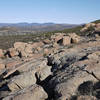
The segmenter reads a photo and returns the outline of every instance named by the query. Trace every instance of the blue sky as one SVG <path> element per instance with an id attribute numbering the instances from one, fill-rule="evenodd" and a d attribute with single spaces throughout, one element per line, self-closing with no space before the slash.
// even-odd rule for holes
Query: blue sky
<path id="1" fill-rule="evenodd" d="M 28 23 L 37 22 L 42 23 L 47 22 L 64 23 L 72 23 L 76 24 L 83 23 L 87 23 L 94 20 L 99 19 L 100 19 L 100 0 L 0 0 L 0 23 L 8 23 L 25 22 L 30 22 Z"/>

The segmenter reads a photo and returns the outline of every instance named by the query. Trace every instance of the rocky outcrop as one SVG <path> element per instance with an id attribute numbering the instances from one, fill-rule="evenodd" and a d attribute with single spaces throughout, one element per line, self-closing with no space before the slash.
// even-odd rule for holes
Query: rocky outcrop
<path id="1" fill-rule="evenodd" d="M 96 32 L 100 32 L 100 23 L 96 24 L 95 30 Z"/>
<path id="2" fill-rule="evenodd" d="M 66 35 L 65 33 L 57 33 L 53 35 L 48 39 L 43 40 L 39 42 L 30 43 L 18 42 L 15 43 L 13 48 L 9 48 L 8 50 L 1 50 L 2 52 L 2 57 L 0 57 L 0 100 L 84 100 L 95 100 L 100 99 L 100 77 L 100 59 L 100 37 L 94 39 L 90 37 L 85 37 L 79 36 L 75 33 L 71 33 Z"/>
<path id="3" fill-rule="evenodd" d="M 94 48 L 93 45 L 88 45 L 89 47 L 89 51 L 87 45 L 83 45 L 85 46 L 83 50 L 82 46 L 79 46 L 78 45 L 76 49 L 75 47 L 68 50 L 67 48 L 65 51 L 56 54 L 48 58 L 50 62 L 48 63 L 52 65 L 53 70 L 55 74 L 55 76 L 51 79 L 49 83 L 51 87 L 51 89 L 54 89 L 55 99 L 53 100 L 64 100 L 68 99 L 70 100 L 72 96 L 77 95 L 78 95 L 77 93 L 79 86 L 85 82 L 92 81 L 94 83 L 98 82 L 99 81 L 100 73 L 100 67 L 99 69 L 100 64 L 99 59 L 100 59 L 99 52 L 100 54 L 99 48 L 97 49 L 94 44 Z M 85 91 L 84 88 L 83 86 L 83 91 Z M 90 92 L 93 93 L 93 90 Z M 88 88 L 88 87 L 89 86 L 85 87 Z M 88 89 L 87 91 L 89 92 Z M 88 99 L 83 99 L 86 100 Z"/>
<path id="4" fill-rule="evenodd" d="M 4 100 L 46 100 L 48 97 L 46 93 L 41 86 L 36 85 L 32 85 L 32 86 L 25 88 L 23 90 L 16 92 L 15 93 L 8 96 L 3 99 Z"/>
<path id="5" fill-rule="evenodd" d="M 52 75 L 51 68 L 51 67 L 47 65 L 47 61 L 45 57 L 44 59 L 43 56 L 41 56 L 35 55 L 38 57 L 25 58 L 21 59 L 23 58 L 12 58 L 2 59 L 2 64 L 0 64 L 0 69 L 1 67 L 0 71 L 3 71 L 1 72 L 0 73 L 0 78 L 1 76 L 0 81 L 1 79 L 2 83 L 0 83 L 0 93 L 2 93 L 2 95 L 0 97 L 1 98 L 5 98 L 4 99 L 5 100 L 10 100 L 12 98 L 14 100 L 22 100 L 23 97 L 23 100 L 28 100 L 29 97 L 34 99 L 35 100 L 36 100 L 37 97 L 37 100 L 44 100 L 49 97 L 48 96 L 47 94 L 42 87 L 37 85 L 38 81 L 39 83 L 43 81 L 51 75 Z M 6 89 L 7 90 L 4 90 L 8 92 L 3 92 L 4 89 Z M 16 93 L 20 93 L 21 90 L 21 92 L 21 94 L 19 95 Z M 31 90 L 32 87 L 30 86 L 33 86 L 33 89 Z M 6 98 L 3 97 L 7 97 L 6 96 L 8 97 Z M 24 89 L 24 92 L 22 92 L 23 91 Z M 13 92 L 13 96 L 12 94 Z M 31 96 L 30 94 L 31 92 Z M 8 94 L 9 96 L 7 96 Z M 32 92 L 33 91 L 35 92 Z"/>
<path id="6" fill-rule="evenodd" d="M 91 23 L 87 24 L 79 31 L 86 34 L 84 35 L 93 36 L 97 37 L 97 35 L 100 35 L 100 23 Z"/>
<path id="7" fill-rule="evenodd" d="M 90 27 L 95 27 L 97 25 L 94 23 L 89 23 L 87 24 L 79 31 L 83 32 L 87 31 Z"/>
<path id="8" fill-rule="evenodd" d="M 97 100 L 95 97 L 91 96 L 80 96 L 76 99 L 79 100 Z"/>

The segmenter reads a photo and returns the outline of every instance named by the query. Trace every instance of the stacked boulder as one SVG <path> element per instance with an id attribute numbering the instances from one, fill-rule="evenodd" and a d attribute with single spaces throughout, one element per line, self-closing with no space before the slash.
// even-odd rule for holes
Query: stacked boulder
<path id="1" fill-rule="evenodd" d="M 51 39 L 45 39 L 39 42 L 33 42 L 35 43 L 29 42 L 31 43 L 19 42 L 15 42 L 13 48 L 9 48 L 8 50 L 4 50 L 0 49 L 0 58 L 9 57 L 7 58 L 18 57 L 23 58 L 32 57 L 36 54 L 47 55 L 51 53 L 56 49 L 59 49 L 59 46 L 65 46 L 69 45 L 73 43 L 78 43 L 83 39 L 75 33 L 71 33 L 67 35 L 64 33 L 55 33 L 55 35 L 53 35 L 49 38 Z"/>
<path id="2" fill-rule="evenodd" d="M 70 33 L 67 35 L 64 33 L 57 33 L 51 37 L 51 40 L 59 44 L 64 46 L 69 45 L 72 43 L 78 43 L 83 39 L 75 33 Z"/>

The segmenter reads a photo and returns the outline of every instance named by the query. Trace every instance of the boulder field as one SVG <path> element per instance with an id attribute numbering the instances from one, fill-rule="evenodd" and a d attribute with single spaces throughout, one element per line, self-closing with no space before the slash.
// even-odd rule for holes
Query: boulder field
<path id="1" fill-rule="evenodd" d="M 92 38 L 90 37 L 78 36 L 77 34 L 73 33 L 68 34 L 62 33 L 56 33 L 49 38 L 51 39 L 45 39 L 39 42 L 33 42 L 28 43 L 20 42 L 16 42 L 13 47 L 6 50 L 4 50 L 0 49 L 0 100 L 99 100 L 100 98 L 100 36 Z M 84 29 L 82 31 L 86 29 L 84 27 Z"/>

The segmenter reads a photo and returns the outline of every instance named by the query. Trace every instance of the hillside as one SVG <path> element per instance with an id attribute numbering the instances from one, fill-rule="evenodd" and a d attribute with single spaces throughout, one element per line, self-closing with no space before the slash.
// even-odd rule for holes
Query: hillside
<path id="1" fill-rule="evenodd" d="M 0 23 L 0 35 L 17 35 L 32 34 L 38 33 L 45 32 L 53 31 L 60 30 L 58 31 L 63 30 L 67 28 L 72 28 L 77 26 L 79 25 L 71 24 L 62 24 L 48 23 L 42 23 L 44 24 L 36 23 L 21 23 L 11 24 L 7 23 L 9 24 L 5 23 Z"/>

